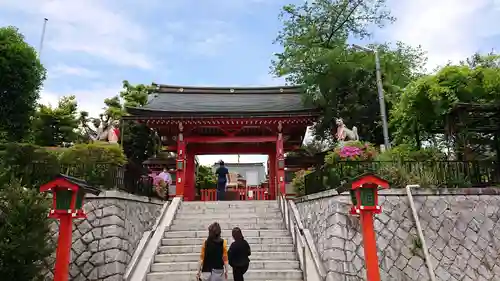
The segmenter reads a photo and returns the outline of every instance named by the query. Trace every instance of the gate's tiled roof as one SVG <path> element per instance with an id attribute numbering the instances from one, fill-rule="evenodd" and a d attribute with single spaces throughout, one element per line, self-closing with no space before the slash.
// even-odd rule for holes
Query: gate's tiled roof
<path id="1" fill-rule="evenodd" d="M 155 85 L 156 91 L 150 95 L 149 101 L 144 107 L 138 108 L 128 108 L 128 112 L 133 115 L 148 115 L 152 116 L 159 115 L 236 115 L 275 114 L 273 115 L 285 114 L 289 115 L 312 112 L 316 112 L 315 108 L 305 106 L 302 101 L 302 88 L 298 86 L 264 87 L 190 87 L 159 85 Z"/>

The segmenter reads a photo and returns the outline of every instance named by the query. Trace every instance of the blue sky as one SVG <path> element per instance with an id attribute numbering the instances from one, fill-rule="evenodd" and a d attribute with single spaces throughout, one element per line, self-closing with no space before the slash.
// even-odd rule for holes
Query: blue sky
<path id="1" fill-rule="evenodd" d="M 282 5 L 289 3 L 299 3 L 304 0 L 148 0 L 144 1 L 120 0 L 0 0 L 0 26 L 11 25 L 19 27 L 29 43 L 38 48 L 44 16 L 49 19 L 41 58 L 48 71 L 48 76 L 41 94 L 41 102 L 55 104 L 60 96 L 76 94 L 81 109 L 89 111 L 94 116 L 100 113 L 104 98 L 116 95 L 121 87 L 121 81 L 126 79 L 133 83 L 155 83 L 186 85 L 217 85 L 221 86 L 280 85 L 283 81 L 268 74 L 272 53 L 280 51 L 282 47 L 271 44 L 281 26 L 277 16 Z M 389 0 L 389 5 L 398 21 L 389 27 L 379 31 L 368 42 L 402 41 L 412 45 L 421 45 L 428 53 L 429 59 L 428 68 L 432 69 L 449 61 L 458 61 L 477 51 L 485 52 L 500 48 L 500 30 L 498 26 L 500 15 L 500 0 Z M 227 162 L 236 161 L 237 156 L 206 156 L 199 159 L 206 165 L 222 158 Z M 266 162 L 266 156 L 241 156 L 241 162 Z"/>

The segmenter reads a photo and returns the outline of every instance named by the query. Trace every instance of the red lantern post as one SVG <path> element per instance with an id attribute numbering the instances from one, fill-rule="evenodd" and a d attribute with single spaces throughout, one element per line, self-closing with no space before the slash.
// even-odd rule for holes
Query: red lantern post
<path id="1" fill-rule="evenodd" d="M 87 192 L 96 195 L 100 194 L 99 190 L 88 185 L 85 181 L 65 175 L 58 175 L 55 179 L 39 187 L 41 192 L 52 192 L 52 197 L 53 205 L 48 217 L 60 220 L 58 242 L 56 254 L 54 281 L 67 281 L 69 274 L 70 253 L 72 237 L 72 219 L 87 218 L 82 209 L 84 197 Z"/>
<path id="2" fill-rule="evenodd" d="M 374 228 L 373 215 L 381 213 L 381 206 L 378 205 L 378 189 L 381 188 L 385 189 L 389 188 L 388 182 L 381 178 L 373 174 L 365 174 L 354 179 L 351 183 L 349 189 L 353 206 L 351 207 L 350 214 L 353 215 L 359 215 L 361 220 L 365 259 L 367 274 L 367 281 L 380 281 L 380 275 L 377 252 L 376 240 L 376 236 Z"/>

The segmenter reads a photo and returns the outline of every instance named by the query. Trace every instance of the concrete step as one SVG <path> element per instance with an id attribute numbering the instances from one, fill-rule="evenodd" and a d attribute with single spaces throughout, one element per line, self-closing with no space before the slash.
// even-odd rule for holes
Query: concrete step
<path id="1" fill-rule="evenodd" d="M 159 246 L 159 254 L 165 254 L 188 253 L 199 253 L 201 250 L 201 244 L 196 245 L 190 245 L 168 246 Z M 250 244 L 250 246 L 252 253 L 257 252 L 294 252 L 294 246 L 291 244 L 264 245 L 264 244 Z"/>
<path id="2" fill-rule="evenodd" d="M 286 229 L 282 220 L 276 220 L 276 222 L 254 223 L 240 223 L 224 222 L 220 222 L 221 229 L 231 229 L 235 227 L 240 227 L 245 234 L 245 229 L 276 230 Z M 191 222 L 181 221 L 175 220 L 173 224 L 170 228 L 171 231 L 196 231 L 207 230 L 211 223 L 203 222 Z"/>
<path id="3" fill-rule="evenodd" d="M 200 257 L 199 249 L 197 253 L 170 254 L 159 254 L 155 256 L 155 263 L 162 263 L 185 262 L 198 262 Z M 292 261 L 296 261 L 296 255 L 289 252 L 252 252 L 250 257 L 251 261 L 269 260 Z"/>
<path id="4" fill-rule="evenodd" d="M 298 270 L 300 269 L 298 261 L 290 261 L 292 260 L 284 261 L 263 260 L 259 261 L 251 261 L 250 265 L 249 270 L 292 270 L 290 269 Z M 151 267 L 151 272 L 164 272 L 187 271 L 196 271 L 199 265 L 197 261 L 193 262 L 183 262 L 161 263 L 154 263 Z M 230 268 L 230 273 L 233 270 Z"/>
<path id="5" fill-rule="evenodd" d="M 293 242 L 291 237 L 246 237 L 246 241 L 250 244 L 263 244 L 267 245 L 272 244 L 292 244 Z M 166 238 L 162 240 L 162 246 L 170 246 L 191 245 L 200 245 L 206 241 L 206 238 L 181 238 L 183 239 L 175 238 Z M 222 237 L 228 241 L 228 246 L 233 242 L 233 238 L 229 238 Z"/>
<path id="6" fill-rule="evenodd" d="M 280 214 L 279 208 L 251 207 L 253 208 L 213 208 L 209 209 L 199 208 L 182 208 L 178 210 L 177 214 L 203 214 L 226 213 L 249 214 L 265 214 L 267 213 Z"/>
<path id="7" fill-rule="evenodd" d="M 249 200 L 243 201 L 204 201 L 188 202 L 186 201 L 182 202 L 181 207 L 200 208 L 216 208 L 220 207 L 233 208 L 237 208 L 260 207 L 279 207 L 277 201 L 271 200 L 255 200 L 253 201 Z"/>
<path id="8" fill-rule="evenodd" d="M 299 281 L 303 280 L 302 271 L 298 270 L 249 270 L 245 275 L 245 280 L 251 281 L 258 280 L 263 280 L 270 281 L 274 280 Z M 196 271 L 179 271 L 177 272 L 159 272 L 149 273 L 147 277 L 147 281 L 175 281 L 196 281 Z M 233 280 L 232 276 L 230 273 L 227 280 Z"/>
<path id="9" fill-rule="evenodd" d="M 207 227 L 212 223 L 216 221 L 220 224 L 225 223 L 239 224 L 246 223 L 281 223 L 285 221 L 280 217 L 263 217 L 243 218 L 245 217 L 237 218 L 231 218 L 227 217 L 218 219 L 211 216 L 199 215 L 198 217 L 190 219 L 180 218 L 176 218 L 173 223 L 200 224 L 206 225 Z"/>
<path id="10" fill-rule="evenodd" d="M 190 213 L 182 212 L 177 213 L 175 218 L 184 220 L 203 219 L 207 219 L 206 218 L 214 220 L 223 219 L 234 219 L 267 218 L 282 218 L 281 212 L 278 211 L 274 212 L 253 213 L 245 212 L 217 212 L 205 213 L 201 214 L 198 212 L 194 212 Z"/>
<path id="11" fill-rule="evenodd" d="M 265 230 L 247 229 L 243 229 L 242 232 L 245 237 L 289 237 L 290 235 L 288 231 L 284 229 L 280 230 Z M 208 230 L 203 230 L 199 231 L 167 231 L 163 234 L 165 238 L 202 238 L 206 239 L 208 235 Z M 227 237 L 231 236 L 232 230 L 230 229 L 222 229 L 222 236 Z"/>

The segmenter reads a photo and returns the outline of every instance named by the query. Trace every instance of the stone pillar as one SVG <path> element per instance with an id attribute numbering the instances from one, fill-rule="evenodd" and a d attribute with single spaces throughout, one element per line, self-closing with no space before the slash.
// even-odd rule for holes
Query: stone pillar
<path id="1" fill-rule="evenodd" d="M 276 179 L 277 183 L 279 192 L 284 195 L 286 195 L 285 177 L 284 164 L 284 150 L 283 145 L 282 124 L 283 123 L 279 122 L 278 129 L 278 135 L 276 143 L 276 172 L 277 170 Z"/>
<path id="2" fill-rule="evenodd" d="M 184 140 L 183 131 L 183 127 L 182 123 L 179 123 L 179 131 L 177 139 L 177 152 L 176 167 L 177 171 L 176 176 L 176 196 L 184 196 L 185 177 L 186 161 L 185 156 L 186 144 Z"/>

